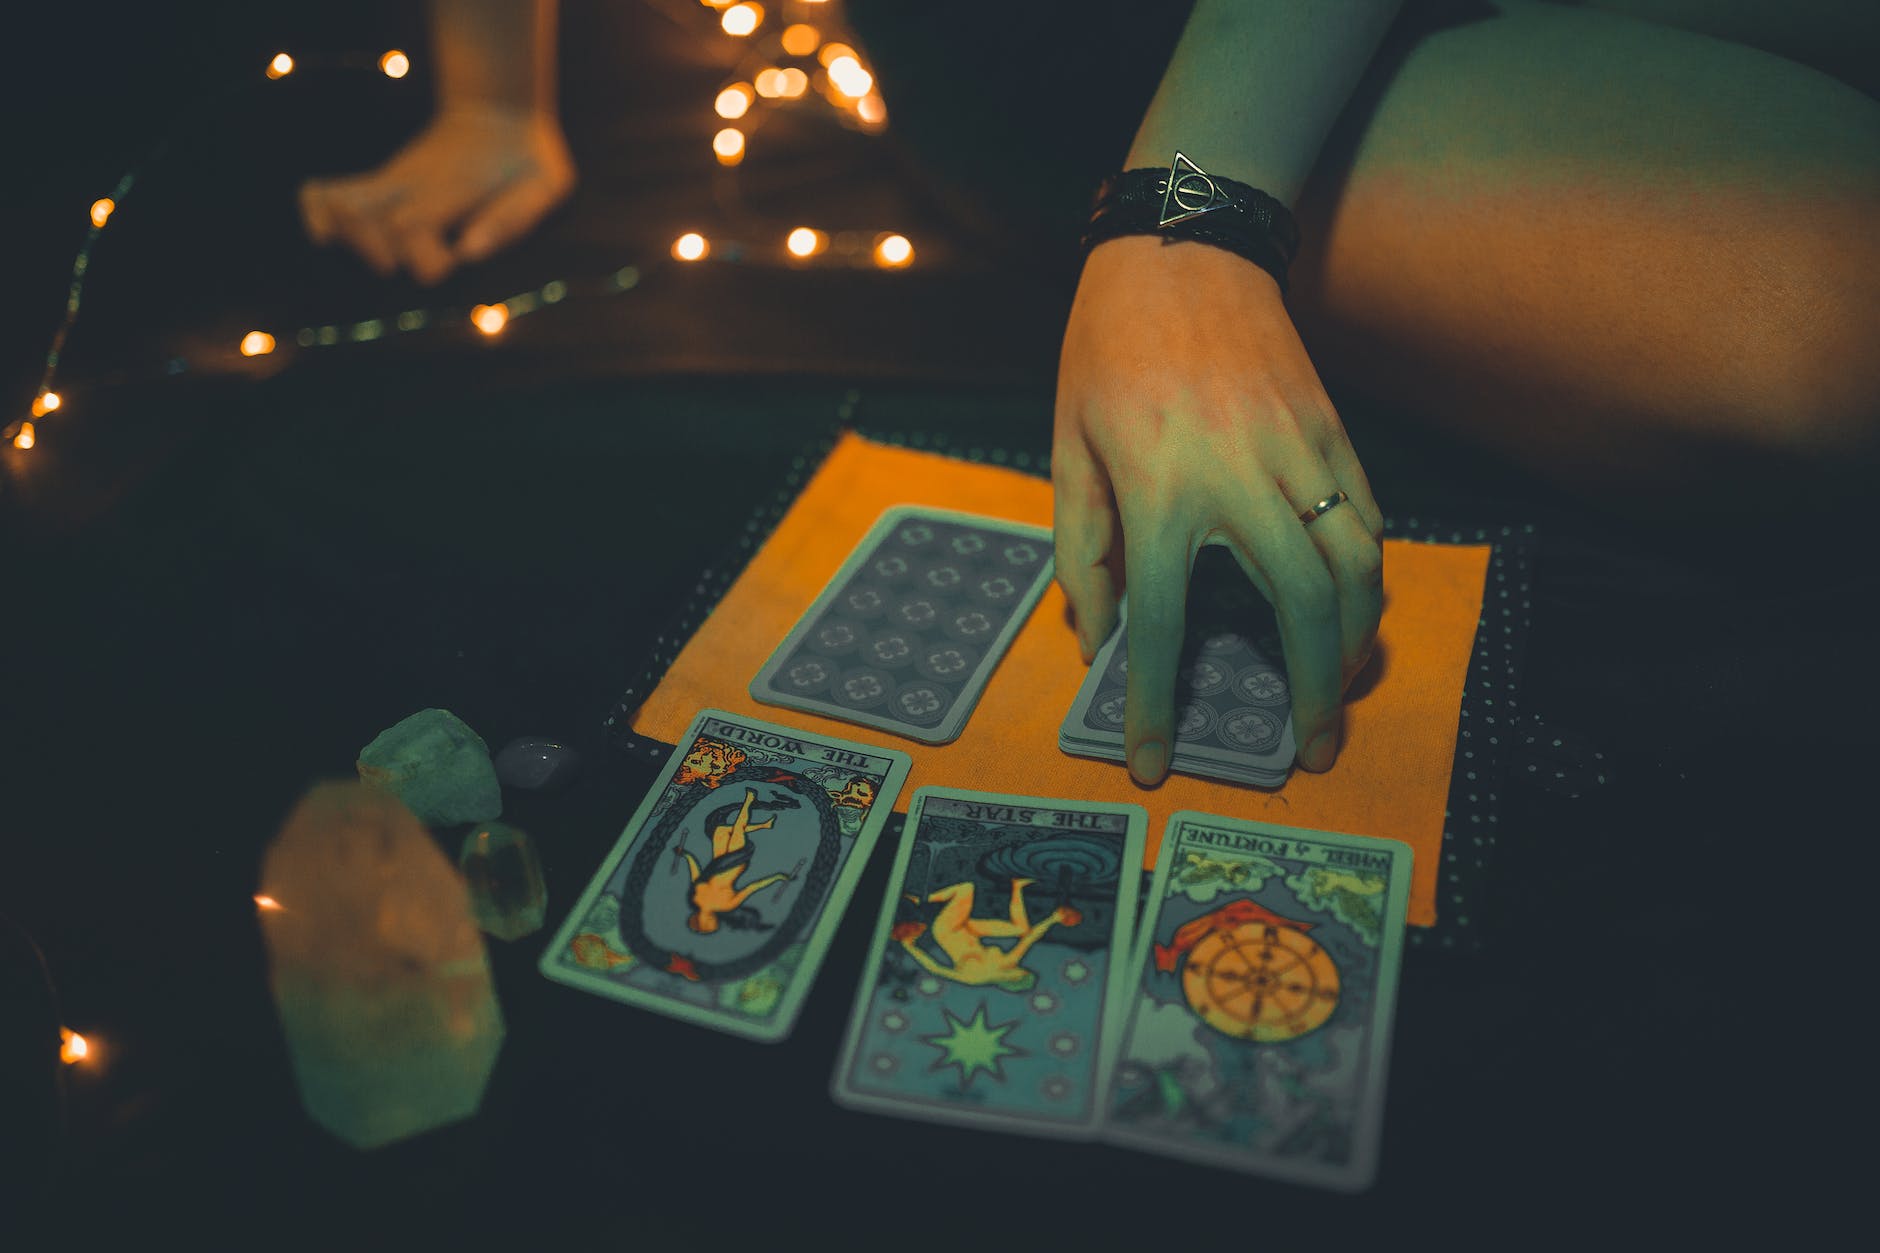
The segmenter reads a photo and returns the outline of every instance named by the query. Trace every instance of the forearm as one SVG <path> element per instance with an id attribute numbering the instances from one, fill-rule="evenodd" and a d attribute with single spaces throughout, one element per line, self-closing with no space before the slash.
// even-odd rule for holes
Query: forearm
<path id="1" fill-rule="evenodd" d="M 438 110 L 488 108 L 536 112 L 554 116 L 556 109 L 556 0 L 430 0 L 430 22 L 438 71 Z"/>
<path id="2" fill-rule="evenodd" d="M 1293 207 L 1324 141 L 1401 6 L 1401 0 L 1198 0 L 1129 152 L 1125 168 L 1167 166 L 1178 148 L 1206 171 L 1247 183 Z"/>

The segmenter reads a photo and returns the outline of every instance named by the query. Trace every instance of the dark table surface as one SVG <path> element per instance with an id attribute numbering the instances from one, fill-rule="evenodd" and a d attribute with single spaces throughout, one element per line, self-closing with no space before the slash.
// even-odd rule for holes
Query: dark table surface
<path id="1" fill-rule="evenodd" d="M 1875 685 L 1863 655 L 1874 575 L 1831 526 L 1646 531 L 1337 394 L 1386 509 L 1537 527 L 1533 623 L 1523 683 L 1530 712 L 1600 748 L 1607 780 L 1575 797 L 1511 781 L 1473 951 L 1412 950 L 1405 963 L 1379 1179 L 1368 1194 L 1338 1197 L 1122 1152 L 928 1126 L 840 1110 L 826 1091 L 888 857 L 870 864 L 793 1037 L 776 1047 L 738 1041 L 549 984 L 533 969 L 546 933 L 489 949 L 509 1033 L 478 1117 L 369 1155 L 340 1145 L 301 1113 L 271 1001 L 252 897 L 263 846 L 310 782 L 349 775 L 360 745 L 417 708 L 451 708 L 495 746 L 524 733 L 560 736 L 587 759 L 576 786 L 552 796 L 506 791 L 506 817 L 535 835 L 549 880 L 551 929 L 613 842 L 658 765 L 610 749 L 600 724 L 671 611 L 799 447 L 840 420 L 973 446 L 1047 450 L 1052 358 L 1066 287 L 973 261 L 957 228 L 890 170 L 857 199 L 842 178 L 874 170 L 855 136 L 806 129 L 801 164 L 754 170 L 740 192 L 778 221 L 821 206 L 930 240 L 934 264 L 900 275 L 654 265 L 678 216 L 625 175 L 597 175 L 539 238 L 430 294 L 381 283 L 296 241 L 284 194 L 305 162 L 280 155 L 233 179 L 210 144 L 140 191 L 152 222 L 110 239 L 69 369 L 74 404 L 29 459 L 8 449 L 1 526 L 0 906 L 46 953 L 68 1022 L 99 1041 L 98 1061 L 68 1070 L 64 1134 L 46 1115 L 53 1084 L 30 1060 L 49 1022 L 25 945 L 0 927 L 8 1015 L 0 1214 L 44 1220 L 82 1247 L 108 1230 L 295 1243 L 329 1231 L 426 1230 L 479 1247 L 529 1237 L 712 1248 L 770 1243 L 925 1247 L 1010 1238 L 1098 1248 L 1421 1237 L 1468 1245 L 1644 1220 L 1688 1237 L 1820 1217 L 1818 1163 L 1855 1100 L 1828 1055 L 1847 1034 L 1855 829 L 1833 797 L 1858 772 Z M 224 347 L 248 325 L 301 325 L 476 298 L 646 260 L 640 288 L 542 311 L 492 345 L 463 332 L 239 362 Z M 67 257 L 48 192 L 7 242 L 51 315 Z M 691 92 L 666 131 L 710 132 L 697 107 L 726 67 L 657 38 L 675 66 L 653 103 Z M 8 335 L 7 360 L 28 389 L 46 325 Z M 330 169 L 365 158 L 331 136 Z M 699 189 L 716 176 L 668 153 Z"/>

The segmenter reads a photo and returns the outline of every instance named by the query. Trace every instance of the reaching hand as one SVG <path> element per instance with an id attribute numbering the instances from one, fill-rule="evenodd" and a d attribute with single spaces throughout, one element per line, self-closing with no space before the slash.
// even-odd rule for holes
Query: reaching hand
<path id="1" fill-rule="evenodd" d="M 402 266 L 420 283 L 435 284 L 462 263 L 482 259 L 522 236 L 568 196 L 575 183 L 574 167 L 561 131 L 552 117 L 533 110 L 451 108 L 440 113 L 422 132 L 378 169 L 360 175 L 307 182 L 300 190 L 300 208 L 307 233 L 318 244 L 338 239 L 360 254 L 377 273 L 388 276 Z"/>
<path id="2" fill-rule="evenodd" d="M 1355 453 L 1270 277 L 1242 258 L 1204 244 L 1130 235 L 1095 247 L 1085 265 L 1064 339 L 1056 400 L 1054 448 L 1056 572 L 1069 600 L 1086 663 L 1115 628 L 1119 589 L 1129 599 L 1125 750 L 1132 774 L 1144 785 L 1161 781 L 1173 739 L 1174 695 L 1189 573 L 1200 545 L 1223 544 L 1275 610 L 1291 684 L 1298 762 L 1311 771 L 1329 768 L 1340 746 L 1343 691 L 1371 654 L 1382 606 L 1382 518 Z M 1350 499 L 1306 526 L 1297 516 L 1341 488 Z"/>

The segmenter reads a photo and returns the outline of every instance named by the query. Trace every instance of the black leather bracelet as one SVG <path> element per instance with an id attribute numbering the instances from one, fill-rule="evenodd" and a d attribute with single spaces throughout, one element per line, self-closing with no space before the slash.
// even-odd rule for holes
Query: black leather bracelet
<path id="1" fill-rule="evenodd" d="M 1158 235 L 1168 240 L 1192 240 L 1218 247 L 1247 259 L 1270 274 L 1285 293 L 1287 269 L 1298 251 L 1298 230 L 1292 215 L 1278 199 L 1245 184 L 1207 174 L 1178 151 L 1170 167 L 1129 170 L 1106 178 L 1100 186 L 1081 243 L 1086 254 L 1098 244 L 1125 235 Z"/>

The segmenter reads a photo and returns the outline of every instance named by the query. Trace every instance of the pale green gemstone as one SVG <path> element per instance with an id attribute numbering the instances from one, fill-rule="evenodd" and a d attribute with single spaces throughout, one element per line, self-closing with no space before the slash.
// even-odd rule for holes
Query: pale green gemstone
<path id="1" fill-rule="evenodd" d="M 469 893 L 472 910 L 482 930 L 506 941 L 534 933 L 545 924 L 547 901 L 544 878 L 534 844 L 526 832 L 499 822 L 479 824 L 464 840 L 459 862 Z"/>
<path id="2" fill-rule="evenodd" d="M 406 718 L 380 734 L 360 752 L 356 764 L 361 780 L 390 788 L 421 821 L 436 827 L 491 820 L 501 815 L 501 787 L 485 741 L 447 709 L 425 709 Z"/>

